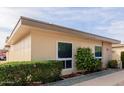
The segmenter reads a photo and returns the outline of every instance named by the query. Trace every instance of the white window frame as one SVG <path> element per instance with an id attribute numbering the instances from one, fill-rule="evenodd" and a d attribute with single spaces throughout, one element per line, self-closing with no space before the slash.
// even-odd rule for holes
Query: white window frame
<path id="1" fill-rule="evenodd" d="M 72 67 L 71 68 L 62 68 L 65 69 L 72 69 L 73 67 L 73 43 L 72 42 L 64 41 L 57 41 L 56 44 L 56 60 L 60 61 L 64 61 L 71 60 L 72 61 L 71 64 L 72 62 Z M 59 42 L 64 43 L 68 43 L 72 44 L 72 58 L 58 58 L 58 44 Z M 66 67 L 66 63 L 65 66 Z"/>
<path id="2" fill-rule="evenodd" d="M 103 49 L 102 50 L 102 56 L 100 57 L 96 57 L 95 54 L 95 47 L 98 47 L 96 46 L 103 48 L 103 47 L 101 46 L 103 45 L 95 45 L 94 50 L 94 55 L 96 59 L 102 59 L 103 57 Z"/>

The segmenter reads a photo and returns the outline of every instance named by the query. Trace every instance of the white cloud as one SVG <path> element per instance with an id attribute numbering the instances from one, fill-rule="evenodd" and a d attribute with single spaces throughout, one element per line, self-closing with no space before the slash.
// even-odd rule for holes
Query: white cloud
<path id="1" fill-rule="evenodd" d="M 2 49 L 4 47 L 6 38 L 9 34 L 9 33 L 4 31 L 0 31 L 0 49 Z"/>
<path id="2" fill-rule="evenodd" d="M 109 36 L 113 38 L 120 39 L 124 40 L 123 36 L 124 34 L 124 19 L 120 21 L 117 20 L 122 17 L 123 19 L 123 14 L 122 10 L 120 13 L 117 9 L 116 11 L 117 8 L 52 8 L 48 7 L 50 8 L 0 8 L 0 39 L 0 48 L 2 47 L 6 36 L 10 34 L 7 33 L 10 33 L 16 24 L 20 16 L 24 16 L 34 18 L 40 20 L 48 21 L 54 23 L 60 24 L 61 25 L 68 26 L 73 28 L 74 27 L 78 29 L 84 30 L 85 28 L 86 32 L 88 29 L 90 33 L 91 30 L 94 33 L 105 36 Z M 6 32 L 3 30 L 8 29 L 11 31 Z M 116 21 L 113 20 L 117 19 L 116 20 Z M 2 37 L 4 38 L 1 38 Z"/>
<path id="3" fill-rule="evenodd" d="M 39 14 L 40 13 L 35 10 L 31 8 L 0 8 L 0 19 L 1 17 L 0 22 L 0 28 L 7 28 L 12 29 L 14 27 L 20 16 L 24 16 L 37 17 Z"/>
<path id="4" fill-rule="evenodd" d="M 50 12 L 48 14 L 52 15 L 56 17 L 61 18 L 61 20 L 72 21 L 83 21 L 81 22 L 85 21 L 83 22 L 88 21 L 86 22 L 91 21 L 96 21 L 101 18 L 101 19 L 105 19 L 104 20 L 100 20 L 100 22 L 109 20 L 117 16 L 115 15 L 117 14 L 113 14 L 114 9 L 117 9 L 115 8 L 46 8 L 48 9 L 43 9 Z M 52 11 L 49 11 L 50 9 Z"/>
<path id="5" fill-rule="evenodd" d="M 121 39 L 119 40 L 124 41 L 124 21 L 117 21 L 115 22 L 111 22 L 113 23 L 109 26 L 111 27 L 108 27 L 108 32 L 111 36 L 112 34 L 112 37 L 116 39 Z"/>
<path id="6" fill-rule="evenodd" d="M 100 34 L 101 32 L 101 36 L 104 32 L 105 33 L 112 38 L 117 39 L 123 41 L 124 41 L 124 21 L 119 20 L 117 21 L 113 21 L 109 24 L 111 25 L 103 26 L 104 27 L 100 26 L 102 27 L 96 27 L 96 29 Z"/>
<path id="7" fill-rule="evenodd" d="M 0 19 L 1 17 L 0 22 L 0 48 L 4 48 L 2 47 L 4 46 L 6 37 L 9 36 L 12 30 L 16 24 L 19 19 L 20 16 L 35 17 L 35 18 L 39 17 L 41 13 L 37 11 L 35 10 L 37 9 L 27 8 L 0 8 Z M 10 30 L 8 31 L 4 31 L 5 29 Z"/>
<path id="8" fill-rule="evenodd" d="M 124 36 L 124 21 L 115 21 L 114 23 L 113 21 L 108 29 L 109 34 L 110 33 L 117 34 L 123 34 Z"/>

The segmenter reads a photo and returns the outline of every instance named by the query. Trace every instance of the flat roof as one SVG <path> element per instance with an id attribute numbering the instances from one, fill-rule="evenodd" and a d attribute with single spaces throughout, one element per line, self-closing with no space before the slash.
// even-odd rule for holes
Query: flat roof
<path id="1" fill-rule="evenodd" d="M 124 47 L 124 44 L 112 44 L 112 48 L 119 48 Z"/>
<path id="2" fill-rule="evenodd" d="M 57 29 L 56 31 L 62 31 L 71 33 L 76 34 L 77 34 L 91 38 L 103 41 L 115 44 L 119 44 L 121 41 L 114 39 L 106 37 L 101 36 L 94 34 L 89 33 L 82 31 L 70 28 L 58 25 L 45 22 L 41 21 L 26 17 L 21 16 L 15 27 L 10 35 L 8 40 L 7 41 L 12 37 L 14 33 L 17 29 L 15 29 L 19 26 L 17 25 L 23 25 L 34 26 L 43 28 L 47 29 L 49 26 L 49 29 L 53 29 L 54 27 L 54 30 Z"/>

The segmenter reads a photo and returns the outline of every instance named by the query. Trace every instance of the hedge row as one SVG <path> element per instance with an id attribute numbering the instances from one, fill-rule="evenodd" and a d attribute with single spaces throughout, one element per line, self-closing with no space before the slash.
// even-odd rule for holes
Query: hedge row
<path id="1" fill-rule="evenodd" d="M 31 62 L 27 61 L 29 62 L 11 62 L 4 64 L 0 65 L 0 85 L 23 85 L 32 84 L 34 82 L 38 82 L 45 83 L 55 81 L 59 79 L 60 79 L 61 72 L 62 68 L 62 66 L 61 62 L 52 61 L 36 62 Z"/>

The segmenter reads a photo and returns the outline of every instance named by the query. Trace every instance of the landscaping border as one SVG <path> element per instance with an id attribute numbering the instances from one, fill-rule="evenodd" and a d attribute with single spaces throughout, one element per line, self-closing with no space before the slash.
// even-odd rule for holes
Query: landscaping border
<path id="1" fill-rule="evenodd" d="M 106 75 L 111 74 L 115 72 L 121 71 L 123 69 L 106 69 L 108 70 L 98 71 L 100 72 L 95 72 L 90 74 L 78 76 L 66 79 L 59 81 L 46 84 L 43 85 L 47 86 L 71 86 L 77 83 L 78 83 L 92 79 Z"/>

